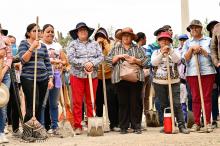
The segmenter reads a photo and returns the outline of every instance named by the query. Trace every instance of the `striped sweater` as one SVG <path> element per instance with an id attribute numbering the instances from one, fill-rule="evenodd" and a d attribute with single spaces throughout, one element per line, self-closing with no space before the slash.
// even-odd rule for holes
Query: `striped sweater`
<path id="1" fill-rule="evenodd" d="M 53 76 L 52 72 L 52 68 L 49 57 L 47 49 L 45 45 L 41 43 L 41 47 L 42 48 L 38 49 L 37 68 L 37 81 L 43 81 L 48 79 L 48 78 Z M 30 48 L 30 44 L 26 41 L 28 40 L 24 40 L 20 43 L 18 51 L 19 57 L 21 60 L 22 64 L 22 68 L 21 77 L 23 77 L 29 80 L 34 80 L 34 70 L 35 56 L 35 52 L 33 52 L 31 57 L 29 61 L 27 62 L 24 61 L 22 57 L 25 53 Z"/>
<path id="2" fill-rule="evenodd" d="M 105 59 L 107 63 L 113 67 L 112 72 L 112 77 L 111 77 L 113 85 L 114 84 L 120 82 L 120 67 L 123 61 L 121 60 L 116 63 L 117 64 L 112 64 L 112 58 L 117 55 L 124 54 L 128 54 L 129 56 L 133 56 L 138 59 L 140 59 L 142 63 L 142 67 L 148 66 L 146 65 L 150 64 L 148 62 L 148 60 L 144 53 L 142 49 L 138 48 L 135 44 L 131 44 L 131 46 L 128 50 L 124 49 L 123 45 L 121 44 L 117 44 L 119 45 L 114 46 L 111 50 L 109 54 Z M 139 72 L 139 81 L 144 81 L 144 73 L 142 68 L 141 68 Z"/>

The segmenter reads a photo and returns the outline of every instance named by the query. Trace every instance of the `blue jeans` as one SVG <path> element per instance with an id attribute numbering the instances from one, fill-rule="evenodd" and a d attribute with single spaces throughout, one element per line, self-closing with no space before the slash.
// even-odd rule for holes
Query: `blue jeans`
<path id="1" fill-rule="evenodd" d="M 0 108 L 0 133 L 4 133 L 5 123 L 6 123 L 7 111 L 7 106 Z M 3 81 L 2 79 L 2 83 L 4 83 L 8 88 L 9 90 L 11 81 L 9 72 L 7 72 L 4 76 Z"/>
<path id="2" fill-rule="evenodd" d="M 52 129 L 56 129 L 58 126 L 58 100 L 60 93 L 60 88 L 58 88 L 54 87 L 53 89 L 49 90 L 49 98 L 48 96 L 49 100 L 50 115 L 51 121 L 51 127 Z M 41 124 L 44 125 L 45 125 L 45 112 L 46 104 L 45 104 L 42 106 L 41 117 Z M 46 103 L 48 102 L 44 102 Z"/>

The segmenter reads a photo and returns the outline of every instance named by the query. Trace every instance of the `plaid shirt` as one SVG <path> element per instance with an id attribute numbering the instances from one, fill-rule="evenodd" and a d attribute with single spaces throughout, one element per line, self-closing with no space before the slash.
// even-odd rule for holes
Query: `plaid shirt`
<path id="1" fill-rule="evenodd" d="M 6 50 L 6 55 L 4 59 L 4 65 L 2 66 L 8 66 L 10 69 L 13 60 L 12 51 L 11 47 L 7 46 L 5 47 L 7 48 L 2 48 Z M 8 38 L 4 36 L 0 36 L 0 40 L 3 40 L 4 42 L 4 39 Z"/>
<path id="2" fill-rule="evenodd" d="M 78 38 L 77 40 L 73 40 L 67 48 L 67 52 L 69 63 L 71 64 L 71 68 L 70 72 L 75 76 L 79 78 L 87 78 L 87 75 L 85 71 L 84 70 L 84 64 L 88 62 L 92 62 L 94 66 L 92 76 L 92 78 L 96 78 L 97 76 L 98 67 L 101 62 L 103 59 L 102 50 L 100 46 L 97 42 L 90 40 L 89 39 L 87 43 L 82 43 Z"/>

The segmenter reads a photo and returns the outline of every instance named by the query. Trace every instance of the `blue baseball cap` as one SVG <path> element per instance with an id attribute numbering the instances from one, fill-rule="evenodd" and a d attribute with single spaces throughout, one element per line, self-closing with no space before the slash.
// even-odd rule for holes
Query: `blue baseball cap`
<path id="1" fill-rule="evenodd" d="M 185 34 L 181 34 L 180 36 L 179 34 L 178 40 L 185 39 L 185 40 L 189 39 L 187 35 Z"/>

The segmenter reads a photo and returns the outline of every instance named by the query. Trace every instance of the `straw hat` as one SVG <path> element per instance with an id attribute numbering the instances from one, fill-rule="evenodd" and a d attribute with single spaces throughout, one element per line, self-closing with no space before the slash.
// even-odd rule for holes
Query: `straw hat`
<path id="1" fill-rule="evenodd" d="M 4 107 L 4 105 L 5 107 L 8 102 L 9 100 L 9 91 L 7 86 L 3 83 L 1 83 L 0 88 L 0 108 Z"/>
<path id="2" fill-rule="evenodd" d="M 130 34 L 132 36 L 132 40 L 136 40 L 138 38 L 136 34 L 134 33 L 132 28 L 128 27 L 124 28 L 123 27 L 122 31 L 116 34 L 116 38 L 119 38 L 117 39 L 122 40 L 122 36 L 125 34 Z"/>

